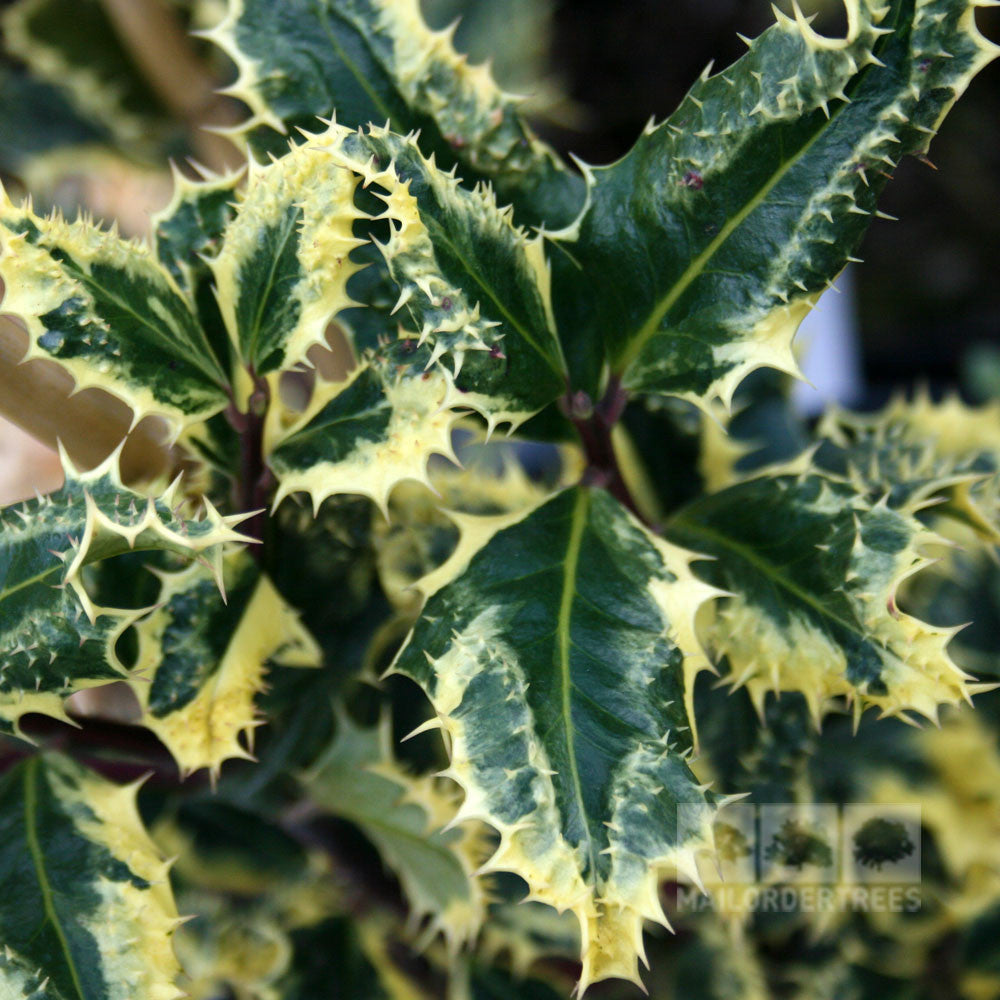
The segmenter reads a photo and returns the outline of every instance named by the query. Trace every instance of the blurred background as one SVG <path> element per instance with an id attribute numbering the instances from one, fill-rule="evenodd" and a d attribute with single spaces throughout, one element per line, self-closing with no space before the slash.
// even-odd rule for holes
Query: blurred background
<path id="1" fill-rule="evenodd" d="M 38 206 L 74 213 L 81 207 L 130 235 L 145 236 L 151 214 L 168 202 L 171 188 L 168 158 L 185 167 L 189 157 L 216 171 L 240 163 L 240 155 L 225 137 L 203 130 L 205 123 L 224 129 L 246 114 L 240 104 L 216 93 L 235 73 L 221 52 L 187 33 L 216 24 L 225 12 L 225 0 L 4 0 L 0 5 L 0 177 L 14 198 L 31 192 Z M 825 398 L 868 409 L 880 405 L 894 390 L 927 383 L 936 393 L 958 384 L 971 400 L 986 399 L 1000 389 L 1000 62 L 985 69 L 947 120 L 931 149 L 930 164 L 910 159 L 900 165 L 881 206 L 900 222 L 875 221 L 858 256 L 866 263 L 844 274 L 839 297 L 827 295 L 800 334 L 806 373 L 816 388 L 803 387 L 795 394 L 801 408 L 814 413 Z M 649 117 L 666 117 L 710 59 L 720 69 L 743 52 L 739 34 L 753 37 L 774 21 L 769 0 L 433 0 L 423 0 L 428 20 L 441 27 L 461 17 L 456 42 L 476 62 L 489 58 L 502 85 L 525 96 L 538 131 L 556 147 L 593 163 L 607 163 L 626 152 Z M 30 436 L 3 423 L 0 435 L 0 502 L 56 486 L 61 475 L 51 450 L 34 445 L 31 434 L 53 444 L 57 427 L 27 426 Z M 46 392 L 56 410 L 71 388 L 40 361 L 17 368 L 25 342 L 0 319 L 0 415 L 11 416 L 24 392 Z M 112 402 L 90 389 L 73 400 L 81 427 L 96 418 L 108 434 L 124 433 Z M 829 35 L 846 30 L 842 0 L 801 0 L 804 11 L 817 15 L 816 27 Z M 980 26 L 989 37 L 1000 40 L 1000 8 L 978 11 Z M 95 451 L 75 442 L 77 458 L 92 465 Z"/>

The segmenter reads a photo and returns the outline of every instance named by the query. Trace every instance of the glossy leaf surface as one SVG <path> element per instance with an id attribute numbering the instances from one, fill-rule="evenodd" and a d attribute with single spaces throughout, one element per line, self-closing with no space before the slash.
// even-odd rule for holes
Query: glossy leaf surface
<path id="1" fill-rule="evenodd" d="M 61 756 L 33 757 L 5 775 L 0 784 L 0 867 L 6 892 L 0 905 L 0 931 L 6 951 L 0 967 L 0 987 L 6 996 L 48 1000 L 130 1000 L 138 994 L 151 1000 L 179 1000 L 184 994 L 174 985 L 179 969 L 169 938 L 179 921 L 169 885 L 167 862 L 161 857 L 145 831 L 136 806 L 136 786 L 119 787 Z"/>
<path id="2" fill-rule="evenodd" d="M 688 566 L 691 555 L 651 536 L 604 492 L 577 487 L 560 494 L 487 541 L 425 604 L 421 617 L 393 669 L 419 681 L 430 698 L 453 748 L 449 773 L 467 792 L 459 817 L 482 819 L 500 831 L 501 845 L 487 867 L 514 871 L 528 882 L 532 898 L 573 911 L 581 923 L 583 968 L 581 986 L 612 975 L 636 980 L 643 918 L 664 920 L 657 897 L 658 875 L 674 866 L 690 871 L 697 851 L 710 848 L 710 827 L 716 799 L 696 781 L 686 762 L 693 742 L 686 698 L 702 659 L 693 628 L 695 611 L 714 591 L 696 581 Z"/>
<path id="3" fill-rule="evenodd" d="M 552 242 L 555 311 L 580 388 L 595 391 L 604 362 L 633 390 L 666 392 L 698 401 L 720 397 L 727 405 L 744 375 L 761 365 L 797 372 L 790 345 L 798 325 L 849 258 L 866 229 L 882 188 L 903 154 L 924 152 L 948 107 L 997 51 L 977 30 L 971 0 L 896 1 L 847 0 L 848 32 L 842 40 L 819 36 L 802 15 L 777 14 L 777 23 L 753 42 L 740 60 L 715 76 L 707 71 L 668 120 L 647 130 L 627 156 L 609 166 L 588 169 L 588 200 L 579 218 Z"/>
<path id="4" fill-rule="evenodd" d="M 492 181 L 503 203 L 514 203 L 521 222 L 560 225 L 569 220 L 582 199 L 582 182 L 531 131 L 519 115 L 515 98 L 499 90 L 486 67 L 471 67 L 452 47 L 450 32 L 429 31 L 416 0 L 230 0 L 226 18 L 208 35 L 236 61 L 240 73 L 229 91 L 249 104 L 253 116 L 241 127 L 255 147 L 281 150 L 281 136 L 299 127 L 313 130 L 317 117 L 332 117 L 350 128 L 387 123 L 396 133 L 421 132 L 421 148 L 446 170 L 456 165 L 465 182 Z"/>

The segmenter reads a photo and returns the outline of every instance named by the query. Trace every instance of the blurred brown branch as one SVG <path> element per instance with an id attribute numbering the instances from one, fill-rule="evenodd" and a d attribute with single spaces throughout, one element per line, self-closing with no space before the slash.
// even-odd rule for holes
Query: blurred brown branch
<path id="1" fill-rule="evenodd" d="M 130 52 L 151 86 L 169 111 L 187 125 L 191 132 L 191 141 L 199 160 L 215 171 L 243 161 L 236 149 L 228 139 L 204 129 L 205 125 L 225 126 L 234 124 L 242 117 L 233 101 L 217 93 L 221 83 L 197 53 L 193 38 L 188 35 L 173 9 L 161 0 L 102 0 L 104 8 L 120 39 Z"/>
<path id="2" fill-rule="evenodd" d="M 54 363 L 38 359 L 21 364 L 28 344 L 28 335 L 12 318 L 0 316 L 0 415 L 52 449 L 60 439 L 75 464 L 88 469 L 102 462 L 127 435 L 128 441 L 122 455 L 122 475 L 130 482 L 149 480 L 166 471 L 170 462 L 163 426 L 153 419 L 142 420 L 129 435 L 132 413 L 124 403 L 96 388 L 73 393 L 73 378 Z"/>

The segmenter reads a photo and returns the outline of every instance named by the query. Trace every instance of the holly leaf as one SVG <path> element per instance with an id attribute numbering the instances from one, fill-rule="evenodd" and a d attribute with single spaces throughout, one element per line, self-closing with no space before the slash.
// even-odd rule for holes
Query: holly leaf
<path id="1" fill-rule="evenodd" d="M 379 850 L 387 865 L 395 872 L 409 902 L 414 920 L 429 918 L 424 941 L 441 932 L 452 950 L 474 940 L 485 917 L 486 899 L 483 885 L 472 874 L 489 853 L 489 845 L 476 824 L 453 825 L 461 794 L 448 779 L 410 774 L 393 756 L 388 718 L 379 726 L 368 729 L 356 726 L 343 711 L 339 713 L 336 739 L 302 778 L 308 798 L 324 812 L 356 824 Z"/>
<path id="2" fill-rule="evenodd" d="M 483 869 L 514 871 L 528 882 L 530 898 L 573 912 L 581 925 L 582 990 L 595 980 L 616 976 L 637 981 L 644 918 L 666 922 L 658 900 L 658 882 L 669 869 L 694 874 L 696 852 L 711 849 L 711 822 L 720 800 L 697 782 L 687 763 L 694 744 L 689 700 L 695 673 L 705 665 L 694 630 L 694 613 L 716 591 L 698 582 L 689 568 L 692 555 L 651 535 L 605 492 L 579 486 L 563 492 L 464 553 L 464 567 L 452 556 L 450 581 L 429 595 L 420 619 L 391 669 L 419 682 L 431 700 L 451 748 L 449 774 L 467 793 L 457 818 L 482 820 L 500 831 L 500 847 Z"/>
<path id="3" fill-rule="evenodd" d="M 230 344 L 213 286 L 213 275 L 207 260 L 218 253 L 225 228 L 235 214 L 238 189 L 245 171 L 236 171 L 220 175 L 208 174 L 203 180 L 191 180 L 175 167 L 173 171 L 174 187 L 171 201 L 151 219 L 155 255 L 187 297 L 212 347 L 219 366 L 229 372 L 232 362 Z"/>
<path id="4" fill-rule="evenodd" d="M 144 245 L 125 241 L 81 218 L 69 224 L 57 215 L 44 219 L 34 215 L 29 205 L 18 207 L 0 189 L 0 278 L 6 286 L 1 308 L 23 320 L 31 339 L 25 359 L 45 358 L 56 362 L 74 378 L 77 388 L 98 387 L 124 401 L 133 411 L 135 423 L 148 414 L 164 417 L 175 433 L 224 409 L 228 381 L 187 301 L 171 278 Z"/>
<path id="5" fill-rule="evenodd" d="M 954 396 L 935 404 L 925 393 L 908 402 L 900 397 L 878 414 L 854 414 L 833 410 L 824 416 L 817 431 L 824 443 L 817 453 L 818 464 L 850 479 L 859 492 L 869 492 L 875 499 L 885 496 L 891 508 L 928 507 L 943 531 L 948 529 L 941 519 L 957 522 L 988 544 L 1000 542 L 1000 402 L 971 408 Z"/>
<path id="6" fill-rule="evenodd" d="M 381 195 L 392 234 L 381 247 L 397 296 L 398 329 L 387 333 L 388 342 L 368 352 L 344 382 L 319 384 L 307 409 L 287 427 L 276 410 L 270 413 L 266 447 L 269 463 L 279 480 L 278 501 L 293 491 L 308 491 L 316 507 L 334 492 L 368 495 L 384 508 L 390 491 L 402 479 L 426 479 L 426 462 L 431 453 L 451 454 L 451 427 L 459 415 L 474 409 L 493 427 L 502 421 L 515 426 L 551 402 L 566 386 L 548 306 L 547 274 L 538 240 L 529 240 L 483 190 L 468 192 L 424 158 L 412 140 L 375 128 L 357 134 L 333 124 L 324 134 L 312 137 L 290 155 L 314 164 L 330 158 L 325 170 L 340 170 Z"/>
<path id="7" fill-rule="evenodd" d="M 20 716 L 33 711 L 64 719 L 63 700 L 75 691 L 123 678 L 127 672 L 116 651 L 117 638 L 142 615 L 142 610 L 96 606 L 84 588 L 79 572 L 86 565 L 134 550 L 159 550 L 203 560 L 208 575 L 218 581 L 224 544 L 249 540 L 232 529 L 240 517 L 223 518 L 210 507 L 200 521 L 175 514 L 174 489 L 157 498 L 145 498 L 122 486 L 115 454 L 95 470 L 81 475 L 65 460 L 66 484 L 53 494 L 0 511 L 0 606 L 3 624 L 0 630 L 0 732 L 16 732 Z"/>
<path id="8" fill-rule="evenodd" d="M 864 234 L 882 188 L 904 154 L 922 154 L 950 106 L 998 49 L 980 34 L 975 23 L 976 0 L 893 1 L 848 0 L 848 31 L 844 39 L 819 36 L 799 11 L 792 18 L 777 10 L 777 23 L 755 40 L 741 59 L 719 74 L 705 72 L 672 116 L 658 126 L 650 125 L 627 156 L 607 167 L 586 167 L 588 201 L 573 225 L 551 237 L 555 310 L 577 386 L 594 393 L 605 365 L 633 392 L 666 392 L 703 404 L 719 397 L 728 406 L 737 385 L 752 370 L 764 366 L 798 372 L 790 344 L 799 324 L 847 261 Z"/>
<path id="9" fill-rule="evenodd" d="M 236 549 L 224 559 L 222 593 L 212 569 L 197 562 L 178 572 L 160 573 L 161 585 L 155 609 L 135 627 L 139 651 L 130 682 L 142 709 L 142 723 L 157 735 L 174 757 L 183 775 L 207 766 L 217 776 L 222 763 L 229 758 L 254 759 L 239 741 L 261 723 L 253 699 L 264 689 L 267 664 L 307 667 L 320 666 L 320 651 L 293 611 L 246 552 Z"/>
<path id="10" fill-rule="evenodd" d="M 368 496 L 386 512 L 389 494 L 399 482 L 411 479 L 425 482 L 427 460 L 433 453 L 452 455 L 451 428 L 460 415 L 452 409 L 457 396 L 447 373 L 438 369 L 424 370 L 431 357 L 428 349 L 415 349 L 415 341 L 402 341 L 393 348 L 371 358 L 341 383 L 318 385 L 308 408 L 288 429 L 273 432 L 267 463 L 279 481 L 275 506 L 291 493 L 302 491 L 310 494 L 315 512 L 328 496 L 347 493 Z"/>
<path id="11" fill-rule="evenodd" d="M 211 262 L 221 312 L 237 357 L 259 376 L 304 363 L 310 347 L 324 343 L 325 328 L 337 312 L 354 304 L 346 290 L 347 281 L 360 267 L 349 258 L 350 251 L 366 241 L 353 235 L 353 222 L 367 217 L 354 203 L 358 178 L 333 160 L 306 145 L 292 146 L 284 156 L 263 167 L 252 162 L 233 219 L 226 225 L 218 255 Z"/>
<path id="12" fill-rule="evenodd" d="M 935 719 L 940 706 L 969 698 L 968 678 L 953 662 L 946 648 L 956 629 L 932 626 L 898 609 L 896 591 L 904 580 L 929 564 L 926 548 L 942 540 L 906 510 L 894 510 L 883 500 L 876 503 L 847 483 L 809 471 L 765 474 L 690 503 L 668 522 L 667 538 L 714 558 L 698 566 L 701 577 L 732 595 L 721 599 L 707 636 L 717 656 L 727 658 L 731 682 L 747 687 L 760 712 L 768 690 L 802 692 L 817 722 L 837 695 L 853 701 L 856 719 L 868 705 L 878 707 L 884 715 L 903 715 L 909 711 Z"/>
<path id="13" fill-rule="evenodd" d="M 121 787 L 110 783 L 62 756 L 31 757 L 0 779 L 0 871 L 6 891 L 0 906 L 0 934 L 5 946 L 0 962 L 0 986 L 6 995 L 45 1000 L 76 998 L 122 1000 L 140 995 L 155 1000 L 178 1000 L 185 995 L 175 984 L 179 969 L 171 944 L 171 934 L 179 922 L 170 887 L 168 867 L 145 832 L 136 804 L 137 785 Z"/>
<path id="14" fill-rule="evenodd" d="M 481 181 L 492 183 L 503 203 L 514 204 L 521 222 L 554 226 L 568 223 L 581 204 L 583 183 L 548 146 L 538 140 L 518 113 L 516 99 L 497 88 L 486 66 L 473 67 L 452 48 L 450 31 L 432 32 L 424 22 L 417 0 L 233 0 L 223 21 L 205 36 L 223 48 L 236 63 L 240 74 L 226 92 L 246 102 L 252 115 L 239 129 L 257 150 L 281 152 L 284 136 L 297 127 L 312 129 L 316 118 L 336 115 L 338 122 L 353 129 L 380 122 L 400 134 L 419 131 L 421 148 L 445 170 L 455 167 L 470 186 Z"/>
<path id="15" fill-rule="evenodd" d="M 493 426 L 500 421 L 518 425 L 566 390 L 566 370 L 552 320 L 548 272 L 540 237 L 529 238 L 484 185 L 470 191 L 423 154 L 414 135 L 404 137 L 374 125 L 361 133 L 335 127 L 313 141 L 347 168 L 364 177 L 365 188 L 372 186 L 386 204 L 382 215 L 390 224 L 389 239 L 380 245 L 390 277 L 397 287 L 396 313 L 403 336 L 432 343 L 434 358 L 448 361 L 467 406 L 477 409 Z"/>
<path id="16" fill-rule="evenodd" d="M 36 77 L 58 88 L 84 116 L 98 123 L 120 141 L 133 145 L 149 140 L 151 134 L 164 134 L 169 127 L 169 119 L 150 85 L 121 41 L 100 0 L 14 0 L 3 13 L 2 24 L 5 48 L 13 55 L 28 65 Z"/>

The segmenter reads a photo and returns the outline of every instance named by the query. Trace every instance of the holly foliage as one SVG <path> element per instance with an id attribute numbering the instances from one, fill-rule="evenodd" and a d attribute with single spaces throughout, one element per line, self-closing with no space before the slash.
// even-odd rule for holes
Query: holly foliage
<path id="1" fill-rule="evenodd" d="M 532 997 L 633 995 L 645 961 L 657 996 L 806 996 L 821 978 L 829 996 L 920 995 L 943 964 L 963 997 L 996 995 L 1000 764 L 995 706 L 968 707 L 997 674 L 1000 406 L 899 399 L 876 416 L 830 412 L 812 429 L 746 376 L 763 367 L 796 376 L 795 330 L 854 254 L 902 157 L 923 156 L 950 107 L 998 50 L 976 28 L 977 0 L 846 0 L 846 35 L 823 37 L 793 4 L 729 68 L 704 72 L 672 115 L 647 127 L 626 156 L 611 165 L 570 164 L 535 135 L 515 99 L 424 22 L 417 0 L 230 0 L 204 38 L 235 62 L 244 169 L 177 180 L 147 242 L 0 195 L 0 307 L 24 329 L 26 360 L 58 367 L 78 390 L 99 390 L 164 431 L 164 476 L 128 477 L 119 450 L 90 472 L 65 459 L 63 488 L 0 512 L 0 873 L 0 995 L 27 998 Z M 846 848 L 863 877 L 907 860 L 923 837 L 929 893 L 919 914 L 786 914 L 772 924 L 715 896 L 707 914 L 680 907 L 677 886 L 701 886 L 715 865 L 744 864 L 754 848 L 732 816 L 749 803 L 921 803 L 924 830 L 872 815 Z M 55 0 L 17 0 L 4 19 L 37 87 L 62 87 L 120 145 L 142 130 L 148 94 L 119 49 L 85 51 Z M 772 882 L 832 866 L 837 849 L 807 812 L 779 822 L 761 858 Z M 766 465 L 720 429 L 763 403 L 781 411 L 781 433 L 797 455 Z M 347 360 L 334 375 L 317 360 L 337 341 Z M 127 700 L 125 719 L 106 721 L 111 689 Z M 646 936 L 649 922 L 677 926 L 676 938 Z M 957 636 L 968 610 L 987 625 Z M 146 787 L 120 782 L 152 769 Z M 97 25 L 105 6 L 81 4 Z"/>

